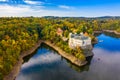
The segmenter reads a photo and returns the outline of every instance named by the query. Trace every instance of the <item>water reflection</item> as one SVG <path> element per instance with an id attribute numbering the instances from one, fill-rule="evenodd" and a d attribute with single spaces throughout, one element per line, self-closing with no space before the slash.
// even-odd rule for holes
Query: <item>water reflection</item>
<path id="1" fill-rule="evenodd" d="M 75 79 L 75 77 L 71 78 L 74 73 L 79 72 L 87 71 L 89 70 L 89 66 L 90 62 L 88 65 L 81 67 L 79 67 L 73 64 L 69 61 L 65 59 L 59 55 L 58 56 L 57 52 L 50 48 L 44 44 L 43 43 L 42 47 L 39 48 L 34 56 L 29 56 L 25 59 L 28 59 L 30 60 L 25 60 L 29 62 L 25 62 L 22 66 L 22 68 L 20 72 L 20 73 L 16 79 L 17 80 L 71 80 Z M 32 57 L 31 58 L 27 58 L 30 57 Z M 70 74 L 71 76 L 71 77 L 69 76 Z"/>
<path id="2" fill-rule="evenodd" d="M 52 48 L 47 45 L 43 44 L 41 44 L 41 45 L 34 53 L 27 56 L 22 59 L 24 59 L 24 63 L 30 61 L 28 60 L 32 57 L 38 57 L 39 55 L 43 55 L 47 53 L 49 53 L 49 51 L 55 54 L 57 54 L 57 51 L 56 51 Z"/>
<path id="3" fill-rule="evenodd" d="M 22 68 L 27 67 L 28 69 L 28 66 L 32 65 L 36 66 L 36 64 L 43 65 L 44 64 L 48 64 L 60 61 L 60 60 L 64 62 L 64 61 L 67 62 L 67 65 L 77 71 L 80 72 L 84 71 L 88 71 L 89 70 L 89 66 L 91 62 L 93 56 L 87 57 L 87 61 L 88 61 L 87 65 L 80 67 L 72 63 L 68 60 L 59 55 L 58 55 L 57 51 L 54 51 L 54 49 L 46 45 L 47 44 L 42 44 L 40 48 L 39 46 L 39 49 L 36 51 L 34 52 L 38 54 L 34 54 L 34 53 L 30 55 L 28 55 L 28 56 L 24 58 L 24 62 L 25 61 L 23 66 L 22 67 Z"/>
<path id="4" fill-rule="evenodd" d="M 90 59 L 90 61 L 86 66 L 80 67 L 76 66 L 72 64 L 68 61 L 63 58 L 59 55 L 58 55 L 56 51 L 55 51 L 49 47 L 45 45 L 44 45 L 37 50 L 37 52 L 31 57 L 26 59 L 30 59 L 25 61 L 29 61 L 23 64 L 20 72 L 16 80 L 120 80 L 120 75 L 119 77 L 120 69 L 120 51 L 119 39 L 113 38 L 109 36 L 104 35 L 106 34 L 102 34 L 98 36 L 98 37 L 99 40 L 103 40 L 103 42 L 99 42 L 99 43 L 95 45 L 93 50 L 94 54 L 93 58 L 91 57 L 92 58 L 87 58 L 88 60 Z M 112 44 L 112 49 L 111 47 Z M 117 43 L 118 41 L 119 43 Z M 92 59 L 92 62 L 91 60 Z"/>
<path id="5" fill-rule="evenodd" d="M 91 63 L 91 61 L 93 57 L 94 56 L 89 56 L 91 57 L 87 57 L 87 59 L 88 63 L 85 65 L 80 67 L 72 63 L 68 60 L 66 60 L 69 67 L 70 67 L 78 72 L 89 71 L 89 67 Z"/>
<path id="6" fill-rule="evenodd" d="M 115 38 L 120 38 L 120 35 L 118 35 L 114 33 L 112 33 L 104 32 L 105 35 L 108 36 Z"/>
<path id="7" fill-rule="evenodd" d="M 120 59 L 120 51 L 116 52 L 113 52 L 106 50 L 98 48 L 94 48 L 93 53 L 94 51 L 95 55 L 92 62 L 91 68 L 89 72 L 91 73 L 91 76 L 97 76 L 91 79 L 88 80 L 90 80 L 94 79 L 95 80 L 120 80 L 120 75 L 119 77 L 120 69 L 120 61 L 119 63 Z"/>
<path id="8" fill-rule="evenodd" d="M 98 42 L 95 46 L 94 44 L 94 47 L 105 49 L 113 52 L 116 51 L 120 51 L 120 38 L 113 38 L 109 36 L 104 35 L 106 34 L 102 34 L 96 38 L 98 38 Z"/>
<path id="9" fill-rule="evenodd" d="M 104 32 L 100 33 L 95 33 L 94 36 L 96 36 L 96 37 L 101 35 L 102 34 L 103 34 L 110 37 L 115 38 L 120 38 L 120 35 L 118 35 L 112 32 Z"/>

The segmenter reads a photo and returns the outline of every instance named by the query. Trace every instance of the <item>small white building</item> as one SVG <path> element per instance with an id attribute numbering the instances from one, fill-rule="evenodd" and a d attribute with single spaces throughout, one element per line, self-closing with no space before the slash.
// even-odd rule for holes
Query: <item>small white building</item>
<path id="1" fill-rule="evenodd" d="M 91 43 L 91 38 L 86 36 L 85 37 L 83 33 L 78 34 L 74 34 L 70 33 L 69 36 L 69 47 L 73 48 L 78 47 L 80 47 L 84 49 L 89 48 L 92 46 Z"/>

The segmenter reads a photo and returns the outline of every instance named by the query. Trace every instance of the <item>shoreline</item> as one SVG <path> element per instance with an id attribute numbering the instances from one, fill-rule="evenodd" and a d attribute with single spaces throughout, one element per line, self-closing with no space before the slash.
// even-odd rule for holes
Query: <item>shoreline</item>
<path id="1" fill-rule="evenodd" d="M 103 30 L 103 32 L 107 32 L 117 34 L 115 35 L 120 35 L 120 33 L 114 30 Z"/>
<path id="2" fill-rule="evenodd" d="M 51 47 L 57 51 L 58 51 L 59 54 L 63 57 L 67 59 L 74 64 L 78 66 L 82 66 L 88 63 L 86 62 L 88 61 L 84 61 L 84 62 L 78 59 L 74 56 L 70 54 L 67 53 L 55 45 L 51 43 L 48 41 L 43 41 L 43 43 L 44 43 Z"/>
<path id="3" fill-rule="evenodd" d="M 19 57 L 19 58 L 17 62 L 14 66 L 10 73 L 3 78 L 3 80 L 14 80 L 17 75 L 18 75 L 22 64 L 24 60 L 23 59 L 24 57 L 30 55 L 31 54 L 41 45 L 42 41 L 40 39 L 32 48 L 26 51 L 22 52 L 20 56 Z"/>
<path id="4" fill-rule="evenodd" d="M 99 31 L 94 31 L 94 33 L 99 33 L 106 32 L 113 33 L 117 35 L 120 35 L 120 33 L 114 30 L 103 30 Z"/>
<path id="5" fill-rule="evenodd" d="M 2 79 L 5 80 L 14 80 L 19 73 L 19 72 L 21 68 L 21 66 L 24 60 L 22 59 L 25 57 L 31 54 L 37 49 L 39 49 L 37 48 L 41 46 L 41 43 L 43 43 L 51 47 L 57 51 L 58 51 L 58 55 L 59 53 L 60 55 L 68 60 L 74 64 L 78 66 L 83 66 L 88 63 L 86 62 L 88 61 L 82 61 L 78 59 L 74 56 L 65 52 L 61 49 L 48 41 L 45 41 L 39 40 L 32 48 L 26 51 L 22 52 L 20 56 L 19 57 L 18 61 L 17 62 L 14 66 L 11 72 Z M 89 55 L 85 55 L 85 57 L 92 56 L 93 55 L 92 51 Z"/>
<path id="6" fill-rule="evenodd" d="M 94 33 L 102 33 L 104 31 L 100 30 L 102 31 L 94 31 Z"/>

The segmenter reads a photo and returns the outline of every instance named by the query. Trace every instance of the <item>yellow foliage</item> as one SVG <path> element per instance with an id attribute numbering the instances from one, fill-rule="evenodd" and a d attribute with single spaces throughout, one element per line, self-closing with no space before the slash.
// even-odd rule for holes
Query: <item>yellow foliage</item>
<path id="1" fill-rule="evenodd" d="M 86 60 L 85 55 L 81 54 L 80 53 L 79 59 L 83 61 L 85 61 Z"/>

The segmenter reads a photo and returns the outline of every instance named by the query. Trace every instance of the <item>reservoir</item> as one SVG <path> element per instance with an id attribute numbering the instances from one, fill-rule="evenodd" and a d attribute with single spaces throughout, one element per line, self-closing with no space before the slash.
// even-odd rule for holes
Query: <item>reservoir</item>
<path id="1" fill-rule="evenodd" d="M 94 45 L 93 51 L 94 55 L 93 57 L 90 57 L 86 59 L 90 62 L 88 64 L 82 67 L 79 67 L 73 64 L 59 55 L 57 51 L 56 51 L 50 47 L 44 44 L 43 44 L 37 49 L 35 53 L 24 58 L 24 62 L 18 75 L 15 80 L 120 80 L 120 74 L 119 76 L 120 70 L 120 40 L 119 36 L 115 35 L 113 35 L 104 33 L 102 34 L 97 35 L 98 41 L 98 43 Z"/>

